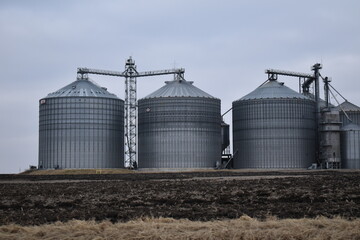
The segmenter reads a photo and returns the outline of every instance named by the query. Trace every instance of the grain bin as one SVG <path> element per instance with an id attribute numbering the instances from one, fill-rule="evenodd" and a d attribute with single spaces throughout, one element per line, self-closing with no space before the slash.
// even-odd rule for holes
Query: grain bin
<path id="1" fill-rule="evenodd" d="M 221 160 L 221 125 L 220 100 L 215 98 L 194 86 L 191 82 L 182 79 L 166 82 L 166 85 L 142 99 L 138 100 L 138 168 L 214 168 L 217 161 Z"/>
<path id="2" fill-rule="evenodd" d="M 44 98 L 39 101 L 39 168 L 49 169 L 50 168 L 120 168 L 124 166 L 124 101 L 111 94 L 107 90 L 86 79 L 78 79 L 78 80 L 66 86 L 55 92 L 49 94 Z"/>
<path id="3" fill-rule="evenodd" d="M 345 126 L 349 124 L 350 123 L 354 123 L 358 125 L 360 125 L 360 107 L 350 102 L 346 101 L 336 107 L 336 111 L 337 109 L 340 113 L 340 121 L 342 122 L 342 126 Z M 349 116 L 350 120 L 348 118 Z M 345 114 L 346 112 L 346 116 Z"/>
<path id="4" fill-rule="evenodd" d="M 360 169 L 360 126 L 356 124 L 350 123 L 341 128 L 341 152 L 342 168 L 353 169 Z"/>
<path id="5" fill-rule="evenodd" d="M 316 143 L 315 102 L 309 98 L 294 91 L 287 87 L 282 83 L 272 80 L 270 80 L 247 95 L 238 100 L 233 102 L 233 151 L 238 153 L 234 160 L 234 168 L 304 168 L 308 167 L 315 161 Z"/>

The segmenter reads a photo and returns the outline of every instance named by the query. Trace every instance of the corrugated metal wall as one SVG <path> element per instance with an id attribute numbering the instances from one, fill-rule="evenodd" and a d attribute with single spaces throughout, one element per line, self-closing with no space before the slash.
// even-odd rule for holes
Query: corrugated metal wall
<path id="1" fill-rule="evenodd" d="M 310 166 L 315 160 L 316 139 L 315 104 L 313 101 L 304 99 L 279 99 L 267 99 L 241 100 L 233 102 L 233 151 L 239 150 L 238 155 L 234 160 L 234 168 L 305 168 Z"/>
<path id="2" fill-rule="evenodd" d="M 138 115 L 138 164 L 140 168 L 210 168 L 215 167 L 215 163 L 221 159 L 221 131 L 220 100 L 213 98 L 191 97 L 167 97 L 163 98 L 151 98 L 139 100 L 138 104 L 139 108 Z"/>
<path id="3" fill-rule="evenodd" d="M 340 129 L 341 127 L 339 111 L 332 109 L 323 110 L 321 113 L 320 126 L 320 152 L 319 159 L 323 164 L 327 168 L 331 166 L 333 167 L 338 166 L 340 167 L 341 158 L 340 141 Z"/>
<path id="4" fill-rule="evenodd" d="M 342 168 L 353 169 L 360 169 L 360 126 L 353 124 L 349 124 L 342 129 L 341 134 L 341 161 L 342 159 L 341 166 Z"/>
<path id="5" fill-rule="evenodd" d="M 90 97 L 58 97 L 56 98 L 45 98 L 40 101 L 39 130 L 39 168 L 117 168 L 124 167 L 124 101 L 119 99 L 112 98 Z"/>
<path id="6" fill-rule="evenodd" d="M 358 111 L 346 111 L 346 113 L 352 121 L 351 121 L 345 116 L 344 112 L 340 110 L 340 121 L 342 122 L 342 126 L 345 126 L 351 123 L 354 123 L 360 125 L 360 112 Z"/>
<path id="7" fill-rule="evenodd" d="M 346 100 L 346 101 L 338 105 L 335 109 L 339 111 L 340 115 L 340 120 L 342 123 L 342 125 L 343 127 L 348 125 L 349 124 L 353 123 L 359 125 L 360 125 L 360 107 Z M 348 116 L 351 120 L 348 119 L 345 114 L 344 111 L 345 111 Z"/>

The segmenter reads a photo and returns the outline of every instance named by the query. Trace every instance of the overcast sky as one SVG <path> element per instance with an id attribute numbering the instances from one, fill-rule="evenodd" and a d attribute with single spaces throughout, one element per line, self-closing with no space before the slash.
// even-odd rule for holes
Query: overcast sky
<path id="1" fill-rule="evenodd" d="M 335 1 L 293 0 L 225 0 L 221 1 L 207 0 L 133 0 L 129 1 L 53 0 L 0 0 L 0 78 L 2 90 L 0 96 L 0 173 L 16 173 L 38 163 L 38 99 L 76 80 L 76 67 L 85 67 L 123 71 L 125 61 L 130 55 L 135 60 L 139 71 L 168 69 L 175 67 L 185 67 L 185 78 L 201 89 L 222 100 L 222 113 L 230 108 L 232 102 L 253 90 L 266 80 L 265 69 L 272 68 L 310 73 L 312 64 L 319 62 L 323 64 L 322 75 L 332 77 L 332 84 L 351 102 L 360 106 L 360 1 L 354 0 Z M 165 81 L 171 80 L 172 75 L 138 79 L 138 99 L 162 87 Z M 124 79 L 107 77 L 90 76 L 95 81 L 124 100 Z M 297 91 L 297 78 L 280 78 L 288 86 Z M 226 121 L 231 124 L 231 114 L 227 114 Z"/>

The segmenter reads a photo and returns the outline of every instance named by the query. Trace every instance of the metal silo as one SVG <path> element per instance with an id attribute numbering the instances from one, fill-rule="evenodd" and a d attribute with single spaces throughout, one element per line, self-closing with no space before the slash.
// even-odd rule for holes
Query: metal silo
<path id="1" fill-rule="evenodd" d="M 342 168 L 353 169 L 360 169 L 360 126 L 356 124 L 350 123 L 342 128 L 341 131 L 341 160 L 342 160 L 341 164 Z"/>
<path id="2" fill-rule="evenodd" d="M 191 82 L 183 80 L 175 80 L 168 82 L 164 86 L 153 93 L 138 101 L 138 164 L 139 168 L 214 168 L 217 161 L 221 160 L 221 125 L 220 100 L 193 86 Z"/>
<path id="3" fill-rule="evenodd" d="M 327 103 L 326 102 L 326 101 L 320 98 L 319 101 L 320 109 L 324 109 L 325 108 Z M 315 101 L 315 96 L 311 93 L 304 93 L 302 94 L 308 97 L 314 101 Z M 336 107 L 333 104 L 329 103 L 329 107 L 332 108 Z"/>
<path id="4" fill-rule="evenodd" d="M 354 104 L 347 101 L 345 101 L 336 107 L 336 111 L 337 109 L 340 113 L 340 121 L 342 122 L 342 126 L 345 126 L 350 123 L 354 123 L 360 125 L 360 107 L 359 107 Z M 351 121 L 347 118 L 349 117 L 351 120 Z M 346 112 L 347 116 L 345 114 Z"/>
<path id="5" fill-rule="evenodd" d="M 292 90 L 280 83 L 274 80 L 269 81 L 242 98 L 233 102 L 233 152 L 238 152 L 234 160 L 234 168 L 303 168 L 308 167 L 315 161 L 316 143 L 315 102 L 307 97 Z"/>
<path id="6" fill-rule="evenodd" d="M 119 168 L 124 167 L 124 101 L 118 98 L 113 94 L 109 93 L 106 88 L 102 88 L 87 79 L 78 79 L 78 80 L 53 93 L 48 94 L 45 98 L 42 98 L 39 102 L 39 168 L 49 169 L 50 168 Z"/>

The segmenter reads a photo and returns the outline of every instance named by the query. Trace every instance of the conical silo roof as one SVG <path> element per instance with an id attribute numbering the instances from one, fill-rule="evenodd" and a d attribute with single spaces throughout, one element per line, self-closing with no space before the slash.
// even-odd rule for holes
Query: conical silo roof
<path id="1" fill-rule="evenodd" d="M 112 98 L 116 98 L 117 100 L 117 96 L 107 91 L 107 89 L 99 86 L 95 83 L 87 79 L 79 79 L 58 90 L 54 92 L 47 95 L 46 98 L 65 97 L 93 97 Z"/>
<path id="2" fill-rule="evenodd" d="M 143 99 L 156 98 L 179 97 L 193 97 L 212 98 L 216 98 L 196 87 L 192 84 L 193 82 L 182 80 L 176 80 L 172 81 L 164 82 L 167 84 L 164 86 L 152 93 L 143 98 Z"/>
<path id="3" fill-rule="evenodd" d="M 309 98 L 285 86 L 284 85 L 284 84 L 274 80 L 271 80 L 264 84 L 245 96 L 238 100 L 245 100 L 266 99 L 305 99 L 309 100 Z"/>
<path id="4" fill-rule="evenodd" d="M 312 93 L 304 93 L 304 95 L 308 97 L 314 101 L 315 101 L 315 95 Z M 326 101 L 321 98 L 319 99 L 320 101 L 320 108 L 322 108 L 326 107 Z M 333 104 L 331 103 L 329 103 L 329 107 L 331 108 L 335 108 L 333 109 L 337 110 Z"/>
<path id="5" fill-rule="evenodd" d="M 356 105 L 347 101 L 346 101 L 342 103 L 336 107 L 336 110 L 341 111 L 342 111 L 342 110 L 347 112 L 350 111 L 356 112 L 360 112 L 360 107 L 359 107 Z"/>

